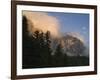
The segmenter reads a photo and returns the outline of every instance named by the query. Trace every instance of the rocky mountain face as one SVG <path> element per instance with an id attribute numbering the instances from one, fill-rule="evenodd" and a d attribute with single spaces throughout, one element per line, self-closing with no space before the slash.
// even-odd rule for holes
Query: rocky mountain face
<path id="1" fill-rule="evenodd" d="M 68 34 L 65 35 L 67 36 L 63 36 L 60 38 L 52 39 L 52 42 L 51 47 L 53 50 L 54 53 L 55 51 L 55 50 L 58 44 L 60 44 L 62 47 L 62 51 L 69 56 L 79 56 L 84 55 L 85 50 L 86 48 L 84 43 L 79 39 L 78 38 Z M 52 52 L 52 54 L 53 54 L 53 53 Z"/>

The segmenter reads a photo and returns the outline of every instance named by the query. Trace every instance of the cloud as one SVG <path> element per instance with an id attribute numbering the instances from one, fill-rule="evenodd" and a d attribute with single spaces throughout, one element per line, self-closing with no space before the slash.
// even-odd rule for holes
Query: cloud
<path id="1" fill-rule="evenodd" d="M 54 17 L 47 14 L 48 13 L 42 12 L 37 12 L 27 11 L 23 11 L 23 15 L 26 16 L 29 22 L 28 23 L 29 26 L 28 27 L 29 32 L 32 33 L 36 30 L 40 30 L 44 32 L 50 31 L 52 36 L 57 37 L 60 35 L 59 28 L 59 20 L 58 22 L 57 18 Z"/>

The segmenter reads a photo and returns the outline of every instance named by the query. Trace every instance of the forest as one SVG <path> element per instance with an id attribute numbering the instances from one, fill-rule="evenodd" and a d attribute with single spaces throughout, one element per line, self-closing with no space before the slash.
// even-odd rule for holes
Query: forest
<path id="1" fill-rule="evenodd" d="M 67 51 L 71 53 L 71 52 L 78 53 L 82 53 L 85 48 L 85 47 L 81 45 L 84 45 L 80 42 L 80 44 L 77 42 L 79 42 L 79 40 L 76 40 L 76 38 L 73 38 L 74 42 L 75 40 L 77 44 L 78 43 L 78 44 L 74 46 L 75 48 L 76 46 L 76 52 L 75 49 L 74 50 L 73 45 L 71 49 L 67 48 L 66 50 L 66 53 L 63 51 L 63 48 L 61 44 L 60 43 L 56 45 L 56 47 L 54 51 L 52 47 L 51 48 L 52 41 L 50 33 L 50 31 L 48 31 L 45 33 L 42 31 L 37 30 L 32 33 L 32 35 L 29 35 L 28 28 L 28 21 L 26 17 L 24 16 L 23 15 L 22 27 L 23 27 L 22 31 L 23 29 L 22 34 L 22 50 L 23 48 L 22 53 L 22 66 L 23 70 L 25 67 L 25 69 L 32 68 L 40 68 L 55 67 L 64 67 L 79 66 L 85 66 L 89 65 L 89 57 L 85 56 L 80 56 L 79 54 L 76 56 L 70 56 L 66 54 L 67 53 Z M 70 36 L 69 36 L 70 38 L 72 37 Z M 54 43 L 53 45 L 55 45 Z M 66 46 L 67 47 L 67 43 Z"/>

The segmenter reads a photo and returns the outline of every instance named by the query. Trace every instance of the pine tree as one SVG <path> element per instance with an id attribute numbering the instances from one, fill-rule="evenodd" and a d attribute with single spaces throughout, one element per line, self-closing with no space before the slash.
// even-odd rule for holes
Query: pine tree
<path id="1" fill-rule="evenodd" d="M 54 56 L 54 65 L 56 66 L 60 66 L 64 65 L 64 52 L 63 54 L 61 44 L 59 44 L 56 49 Z"/>
<path id="2" fill-rule="evenodd" d="M 23 68 L 29 68 L 33 66 L 34 65 L 37 65 L 38 61 L 36 58 L 33 57 L 37 55 L 35 53 L 34 49 L 35 51 L 34 46 L 34 38 L 31 36 L 29 36 L 28 27 L 28 21 L 26 17 L 24 15 L 23 17 L 23 24 L 22 27 L 23 27 L 22 31 L 23 29 L 22 34 L 23 35 L 22 42 L 22 50 L 23 48 L 22 52 L 23 58 L 22 56 L 23 62 L 22 60 L 23 64 Z M 33 52 L 34 52 L 34 53 L 33 54 Z M 34 63 L 35 64 L 33 64 L 33 63 Z"/>
<path id="3" fill-rule="evenodd" d="M 45 36 L 46 38 L 46 47 L 47 59 L 47 63 L 49 67 L 51 64 L 51 58 L 52 60 L 51 56 L 52 58 L 51 51 L 52 53 L 51 47 L 51 43 L 50 36 L 50 32 L 48 30 L 45 35 L 47 36 Z"/>

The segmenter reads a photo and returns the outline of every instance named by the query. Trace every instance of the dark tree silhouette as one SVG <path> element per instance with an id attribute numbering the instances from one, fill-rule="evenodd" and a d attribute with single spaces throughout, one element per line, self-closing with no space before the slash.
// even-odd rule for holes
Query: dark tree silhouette
<path id="1" fill-rule="evenodd" d="M 42 67 L 51 66 L 51 53 L 50 42 L 51 44 L 50 37 L 50 33 L 48 30 L 46 33 L 42 33 L 44 32 L 38 30 L 34 32 L 32 33 L 34 34 L 29 35 L 28 28 L 28 21 L 26 17 L 24 15 L 23 18 L 23 68 L 33 68 Z"/>
<path id="2" fill-rule="evenodd" d="M 57 66 L 63 66 L 64 64 L 64 59 L 67 58 L 63 55 L 65 54 L 63 53 L 61 44 L 58 44 L 58 45 L 55 52 L 54 57 L 54 65 Z"/>
<path id="3" fill-rule="evenodd" d="M 46 47 L 45 45 L 46 49 L 47 56 L 48 66 L 52 65 L 51 64 L 51 60 L 52 58 L 51 51 L 52 53 L 51 47 L 51 43 L 50 36 L 50 32 L 48 30 L 45 35 L 46 35 Z"/>
<path id="4" fill-rule="evenodd" d="M 35 46 L 33 45 L 33 40 L 35 39 L 32 36 L 29 36 L 29 32 L 28 32 L 28 21 L 27 18 L 25 16 L 23 16 L 23 25 L 22 26 L 23 26 L 23 29 L 22 29 L 23 31 L 22 30 L 23 38 L 22 38 L 22 44 L 23 46 L 22 47 L 23 47 L 23 50 L 22 50 L 23 51 L 23 68 L 26 68 L 27 66 L 32 66 L 32 63 L 34 63 L 37 64 L 38 61 L 37 60 L 34 60 L 34 58 L 32 58 L 33 57 L 33 53 L 34 51 L 33 51 L 33 47 Z M 35 61 L 35 62 L 34 62 Z"/>

